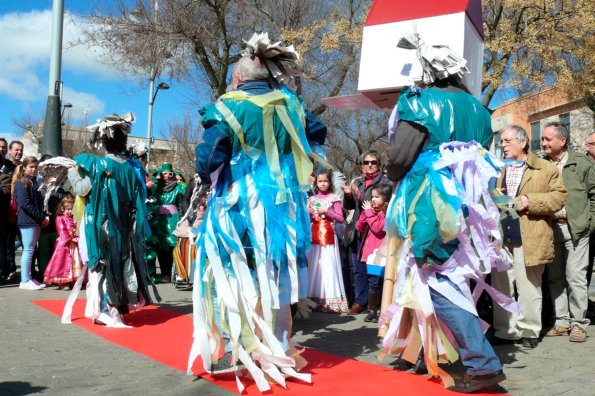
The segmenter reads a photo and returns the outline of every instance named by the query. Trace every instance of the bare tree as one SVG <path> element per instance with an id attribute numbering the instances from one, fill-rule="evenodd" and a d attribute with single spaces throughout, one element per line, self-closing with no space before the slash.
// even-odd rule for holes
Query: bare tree
<path id="1" fill-rule="evenodd" d="M 189 116 L 185 116 L 181 122 L 170 121 L 168 125 L 170 139 L 168 143 L 174 154 L 172 163 L 174 167 L 182 172 L 187 182 L 196 172 L 196 167 L 195 148 L 200 139 L 201 132 Z"/>

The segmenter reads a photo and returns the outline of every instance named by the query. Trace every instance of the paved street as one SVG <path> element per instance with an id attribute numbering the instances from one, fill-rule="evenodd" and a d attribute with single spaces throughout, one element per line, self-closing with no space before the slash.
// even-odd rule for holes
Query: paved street
<path id="1" fill-rule="evenodd" d="M 18 290 L 18 284 L 0 285 L 0 305 L 2 309 L 0 352 L 2 363 L 0 370 L 0 395 L 20 395 L 31 394 L 64 395 L 97 394 L 120 395 L 136 394 L 151 395 L 173 394 L 178 395 L 227 395 L 231 393 L 202 379 L 188 376 L 184 373 L 110 343 L 76 326 L 61 325 L 57 317 L 31 303 L 35 299 L 66 299 L 68 292 L 51 289 L 40 291 Z M 590 326 L 591 337 L 583 344 L 571 344 L 566 337 L 548 338 L 543 340 L 536 349 L 529 351 L 513 346 L 498 346 L 496 350 L 504 363 L 508 378 L 498 390 L 515 395 L 593 395 L 595 387 L 595 326 Z M 308 321 L 295 322 L 295 340 L 303 345 L 330 353 L 392 367 L 401 367 L 392 358 L 380 363 L 375 356 L 378 350 L 375 326 L 362 321 L 365 315 L 353 316 L 314 313 Z M 173 289 L 170 285 L 158 285 L 163 301 L 160 306 L 187 314 L 191 314 L 191 292 Z M 181 351 L 185 356 L 189 351 Z"/>

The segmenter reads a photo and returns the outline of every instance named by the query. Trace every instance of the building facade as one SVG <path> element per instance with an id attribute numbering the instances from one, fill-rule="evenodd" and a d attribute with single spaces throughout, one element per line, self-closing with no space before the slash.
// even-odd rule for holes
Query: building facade
<path id="1" fill-rule="evenodd" d="M 506 125 L 511 124 L 519 125 L 527 131 L 530 141 L 530 149 L 539 153 L 541 149 L 540 144 L 541 132 L 546 124 L 550 122 L 560 122 L 566 125 L 570 132 L 569 148 L 584 153 L 584 142 L 587 135 L 594 131 L 594 115 L 582 98 L 569 98 L 564 91 L 554 85 L 542 89 L 505 102 L 494 110 L 492 114 L 492 128 L 495 132 L 494 137 L 494 143 L 495 151 L 500 155 L 498 143 L 500 139 L 498 132 Z"/>

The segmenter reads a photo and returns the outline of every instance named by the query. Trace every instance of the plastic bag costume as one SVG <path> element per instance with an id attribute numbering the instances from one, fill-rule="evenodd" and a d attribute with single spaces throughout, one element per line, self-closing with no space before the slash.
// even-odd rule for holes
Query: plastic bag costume
<path id="1" fill-rule="evenodd" d="M 80 227 L 80 245 L 81 255 L 89 270 L 89 282 L 87 286 L 87 305 L 85 316 L 90 317 L 108 326 L 125 327 L 120 315 L 128 313 L 131 307 L 135 309 L 143 306 L 151 301 L 146 284 L 147 277 L 144 258 L 144 239 L 149 232 L 142 183 L 142 175 L 137 175 L 138 165 L 133 161 L 111 154 L 101 157 L 97 157 L 87 154 L 81 154 L 74 158 L 82 176 L 90 181 L 90 193 L 86 196 L 85 205 Z M 116 120 L 110 121 L 109 115 L 97 125 L 90 127 L 97 133 L 106 133 L 110 122 L 116 125 L 125 124 L 126 114 L 123 119 L 115 116 Z M 70 323 L 70 314 L 73 303 L 81 287 L 78 280 L 69 298 L 62 319 L 62 323 Z"/>
<path id="2" fill-rule="evenodd" d="M 500 250 L 501 242 L 498 211 L 488 191 L 489 179 L 497 176 L 502 163 L 486 150 L 492 138 L 489 113 L 476 98 L 460 89 L 429 87 L 424 89 L 415 88 L 402 90 L 396 107 L 399 121 L 425 127 L 427 138 L 420 154 L 402 180 L 389 206 L 387 221 L 389 244 L 387 265 L 394 265 L 395 274 L 392 303 L 381 315 L 379 324 L 385 333 L 381 357 L 391 354 L 398 354 L 403 359 L 415 364 L 423 347 L 424 359 L 429 373 L 442 379 L 446 388 L 454 385 L 454 379 L 437 364 L 457 360 L 459 354 L 475 375 L 480 375 L 501 370 L 502 366 L 483 335 L 487 325 L 474 329 L 479 347 L 474 350 L 472 346 L 456 342 L 465 341 L 465 325 L 448 327 L 436 300 L 456 305 L 459 322 L 468 314 L 470 327 L 479 323 L 475 303 L 484 289 L 489 292 L 494 301 L 513 311 L 519 310 L 516 305 L 484 282 L 483 277 L 494 269 L 503 270 L 509 267 L 506 257 Z M 475 366 L 468 364 L 478 353 L 482 361 Z M 469 286 L 470 279 L 477 283 L 472 294 Z"/>
<path id="3" fill-rule="evenodd" d="M 313 166 L 308 156 L 311 150 L 308 140 L 309 119 L 302 101 L 296 94 L 282 85 L 275 89 L 268 88 L 268 82 L 247 82 L 244 87 L 256 87 L 256 90 L 238 90 L 223 95 L 215 104 L 204 107 L 200 112 L 205 130 L 219 132 L 212 140 L 227 139 L 230 144 L 224 147 L 230 156 L 210 178 L 216 182 L 197 236 L 197 257 L 194 272 L 194 342 L 189 359 L 189 372 L 196 356 L 201 355 L 205 371 L 217 359 L 225 343 L 232 353 L 233 361 L 247 369 L 261 392 L 270 389 L 269 381 L 285 386 L 285 377 L 289 376 L 310 382 L 310 375 L 296 372 L 296 360 L 302 360 L 290 344 L 291 324 L 290 304 L 306 297 L 308 282 L 306 252 L 310 245 L 310 222 L 307 210 L 306 195 Z M 207 159 L 200 156 L 200 144 L 197 148 L 197 168 L 202 179 L 206 178 L 198 165 Z M 239 392 L 245 388 L 236 376 Z M 217 155 L 215 148 L 208 156 Z"/>

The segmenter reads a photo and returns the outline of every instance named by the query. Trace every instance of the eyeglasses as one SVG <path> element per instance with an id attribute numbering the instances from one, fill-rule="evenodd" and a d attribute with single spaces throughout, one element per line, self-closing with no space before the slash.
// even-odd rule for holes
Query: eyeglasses
<path id="1" fill-rule="evenodd" d="M 499 145 L 502 146 L 507 146 L 511 144 L 513 140 L 519 140 L 516 138 L 513 138 L 509 139 L 504 139 L 500 140 Z"/>
<path id="2" fill-rule="evenodd" d="M 365 161 L 365 159 L 362 163 L 365 165 L 378 165 L 378 161 L 377 160 Z"/>
<path id="3" fill-rule="evenodd" d="M 584 144 L 591 146 L 595 145 L 595 142 L 588 142 Z"/>
<path id="4" fill-rule="evenodd" d="M 169 172 L 162 172 L 162 175 L 165 176 L 173 176 L 173 173 Z"/>

